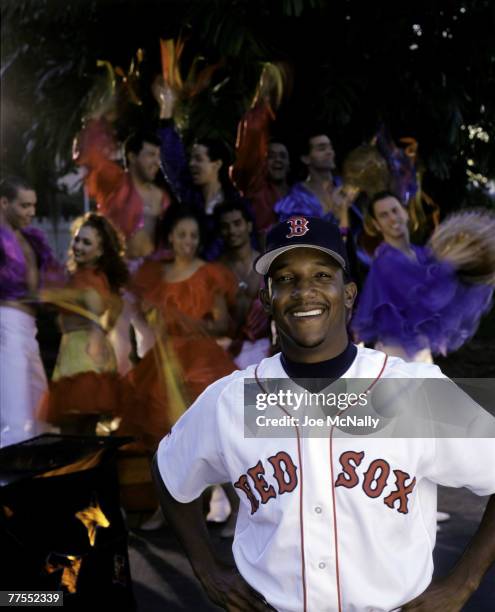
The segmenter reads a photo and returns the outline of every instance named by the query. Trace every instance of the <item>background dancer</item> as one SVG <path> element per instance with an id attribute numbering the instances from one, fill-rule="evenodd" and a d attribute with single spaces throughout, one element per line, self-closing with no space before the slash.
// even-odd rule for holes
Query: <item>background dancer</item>
<path id="1" fill-rule="evenodd" d="M 237 330 L 229 347 L 229 351 L 233 356 L 238 367 L 242 369 L 268 355 L 270 350 L 269 331 L 269 322 L 259 298 L 260 282 L 259 276 L 253 271 L 253 262 L 259 254 L 251 245 L 251 236 L 253 229 L 253 223 L 246 208 L 240 203 L 225 203 L 219 205 L 215 211 L 218 229 L 225 246 L 225 250 L 219 261 L 231 270 L 238 280 L 238 288 L 235 303 L 235 315 Z"/>
<path id="2" fill-rule="evenodd" d="M 268 63 L 264 66 L 256 93 L 251 106 L 239 122 L 236 145 L 236 158 L 232 170 L 232 176 L 236 185 L 251 203 L 257 232 L 264 232 L 276 222 L 277 218 L 274 209 L 275 203 L 287 194 L 289 189 L 288 178 L 290 167 L 289 153 L 286 145 L 279 138 L 270 135 L 270 127 L 275 119 L 275 113 L 282 99 L 286 74 L 277 64 Z"/>
<path id="3" fill-rule="evenodd" d="M 57 266 L 43 233 L 29 226 L 35 216 L 37 199 L 34 189 L 23 178 L 9 177 L 0 181 L 0 385 L 0 446 L 7 446 L 35 436 L 46 430 L 46 425 L 35 418 L 38 404 L 47 387 L 46 375 L 41 359 L 37 340 L 36 313 L 37 294 L 43 278 Z"/>
<path id="4" fill-rule="evenodd" d="M 125 402 L 123 419 L 120 432 L 137 436 L 141 448 L 154 452 L 159 441 L 167 432 L 184 409 L 212 382 L 234 370 L 235 365 L 224 349 L 217 344 L 216 339 L 228 335 L 231 323 L 227 306 L 235 301 L 236 287 L 235 277 L 224 266 L 205 262 L 198 257 L 201 241 L 200 222 L 194 213 L 182 207 L 172 210 L 166 224 L 168 241 L 173 254 L 167 259 L 146 261 L 132 279 L 132 287 L 144 310 L 155 321 L 154 326 L 157 343 L 127 375 L 130 386 L 129 401 Z M 182 407 L 171 401 L 173 390 L 168 368 L 175 367 L 176 384 L 180 380 Z"/>
<path id="5" fill-rule="evenodd" d="M 123 241 L 109 221 L 104 217 L 95 213 L 89 213 L 74 222 L 72 229 L 72 240 L 67 267 L 69 274 L 69 279 L 65 287 L 60 289 L 48 289 L 42 292 L 43 299 L 60 307 L 59 324 L 63 335 L 49 390 L 42 403 L 40 414 L 42 418 L 61 427 L 65 433 L 95 434 L 98 421 L 101 417 L 111 418 L 119 413 L 122 398 L 121 385 L 114 351 L 106 336 L 113 326 L 122 306 L 121 291 L 128 278 L 128 272 L 123 257 Z"/>
<path id="6" fill-rule="evenodd" d="M 417 246 L 410 243 L 407 211 L 392 192 L 380 192 L 370 201 L 367 223 L 368 231 L 380 232 L 384 242 L 378 247 L 350 326 L 357 339 L 371 344 L 390 355 L 396 355 L 410 361 L 431 361 L 434 354 L 446 354 L 459 348 L 474 335 L 482 315 L 490 309 L 494 280 L 490 275 L 490 258 L 494 260 L 493 234 L 495 223 L 493 216 L 486 213 L 468 213 L 457 215 L 457 223 L 450 223 L 447 229 L 441 224 L 428 247 Z M 475 277 L 476 268 L 481 266 L 489 271 L 482 276 Z M 436 236 L 443 236 L 441 245 Z M 461 257 L 453 258 L 457 252 Z"/>

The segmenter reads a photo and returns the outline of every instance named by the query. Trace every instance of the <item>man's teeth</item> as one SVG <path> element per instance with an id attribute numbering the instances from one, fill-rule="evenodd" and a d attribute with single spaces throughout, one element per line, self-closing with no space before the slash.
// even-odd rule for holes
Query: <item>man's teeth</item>
<path id="1" fill-rule="evenodd" d="M 294 311 L 293 316 L 297 317 L 301 317 L 316 316 L 321 315 L 323 311 L 322 309 L 315 309 L 315 310 L 300 312 L 295 312 Z"/>

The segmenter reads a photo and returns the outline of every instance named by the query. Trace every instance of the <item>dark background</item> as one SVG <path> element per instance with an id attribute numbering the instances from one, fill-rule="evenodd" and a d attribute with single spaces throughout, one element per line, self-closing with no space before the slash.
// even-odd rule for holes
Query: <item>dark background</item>
<path id="1" fill-rule="evenodd" d="M 28 174 L 40 193 L 40 212 L 54 216 L 68 212 L 55 187 L 56 179 L 71 167 L 71 143 L 79 128 L 98 71 L 96 60 L 107 60 L 127 71 L 138 48 L 144 49 L 140 90 L 143 106 L 122 108 L 120 134 L 123 138 L 134 125 L 152 120 L 155 109 L 149 97 L 149 76 L 159 70 L 159 38 L 188 36 L 183 65 L 185 73 L 196 55 L 201 54 L 209 64 L 224 58 L 224 66 L 215 74 L 212 86 L 189 104 L 189 129 L 186 134 L 221 136 L 233 145 L 237 122 L 250 103 L 264 60 L 285 61 L 291 68 L 292 90 L 280 108 L 275 131 L 293 146 L 302 128 L 315 122 L 329 129 L 340 163 L 348 151 L 371 137 L 382 123 L 389 127 L 395 139 L 411 135 L 419 141 L 419 153 L 425 169 L 425 190 L 439 202 L 443 213 L 470 204 L 495 205 L 482 180 L 494 180 L 495 156 L 495 4 L 489 0 L 420 0 L 413 3 L 379 1 L 363 3 L 357 0 L 76 0 L 4 0 L 2 7 L 2 68 L 1 171 Z M 491 141 L 469 137 L 469 126 L 479 126 Z M 477 185 L 469 178 L 467 171 L 480 175 Z"/>

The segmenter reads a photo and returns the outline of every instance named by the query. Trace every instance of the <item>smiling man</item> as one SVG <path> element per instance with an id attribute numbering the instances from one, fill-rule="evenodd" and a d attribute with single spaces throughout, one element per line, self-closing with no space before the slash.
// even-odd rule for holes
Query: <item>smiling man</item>
<path id="1" fill-rule="evenodd" d="M 309 216 L 320 217 L 337 222 L 345 234 L 349 226 L 349 209 L 357 194 L 354 189 L 344 188 L 339 177 L 334 176 L 335 166 L 335 152 L 330 138 L 322 131 L 316 128 L 307 132 L 302 139 L 302 143 L 300 160 L 307 169 L 307 177 L 305 181 L 294 184 L 288 194 L 276 203 L 274 210 L 282 221 L 293 215 L 301 214 Z"/>
<path id="2" fill-rule="evenodd" d="M 351 326 L 356 338 L 390 355 L 398 356 L 407 361 L 421 361 L 432 362 L 432 355 L 446 354 L 457 350 L 475 334 L 481 318 L 492 306 L 493 287 L 486 284 L 464 282 L 450 263 L 437 259 L 429 246 L 419 246 L 411 243 L 409 233 L 409 216 L 406 208 L 392 192 L 386 191 L 375 194 L 370 203 L 367 216 L 366 226 L 383 237 L 383 241 L 376 250 Z M 472 248 L 472 256 L 484 250 Z"/>
<path id="3" fill-rule="evenodd" d="M 35 191 L 23 178 L 7 177 L 0 182 L 0 447 L 16 443 L 42 433 L 45 428 L 36 418 L 37 405 L 47 387 L 47 381 L 37 342 L 36 311 L 37 294 L 43 273 L 56 265 L 43 233 L 30 226 L 36 211 L 37 197 Z"/>
<path id="4" fill-rule="evenodd" d="M 346 328 L 356 295 L 356 285 L 350 280 L 345 248 L 338 227 L 320 219 L 297 216 L 277 225 L 268 233 L 266 250 L 253 265 L 267 283 L 261 295 L 266 310 L 276 322 L 282 352 L 210 385 L 161 442 L 153 466 L 164 512 L 183 545 L 196 574 L 212 601 L 229 610 L 331 611 L 460 610 L 495 557 L 495 499 L 492 495 L 477 535 L 453 571 L 445 578 L 430 585 L 433 570 L 432 553 L 436 530 L 436 485 L 467 486 L 480 496 L 495 493 L 495 472 L 478 466 L 495 464 L 493 439 L 391 438 L 344 434 L 306 437 L 294 420 L 293 437 L 245 437 L 245 379 L 266 394 L 265 386 L 270 379 L 341 379 L 346 385 L 357 379 L 369 379 L 371 386 L 385 378 L 444 378 L 437 366 L 408 363 L 375 350 L 355 347 L 349 340 Z M 214 557 L 203 522 L 198 497 L 209 484 L 232 481 L 241 501 L 233 546 L 236 569 L 225 568 Z M 482 409 L 467 398 L 462 406 L 475 421 L 484 418 Z M 488 427 L 494 430 L 494 418 L 487 418 Z"/>
<path id="5" fill-rule="evenodd" d="M 159 220 L 170 204 L 170 196 L 156 181 L 160 172 L 160 140 L 152 131 L 142 130 L 130 134 L 124 144 L 125 170 L 113 159 L 118 148 L 108 122 L 102 117 L 95 115 L 84 127 L 78 136 L 74 153 L 74 160 L 86 169 L 85 185 L 89 196 L 95 200 L 99 211 L 110 220 L 126 239 L 127 256 L 132 259 L 149 255 L 157 249 L 156 232 Z"/>

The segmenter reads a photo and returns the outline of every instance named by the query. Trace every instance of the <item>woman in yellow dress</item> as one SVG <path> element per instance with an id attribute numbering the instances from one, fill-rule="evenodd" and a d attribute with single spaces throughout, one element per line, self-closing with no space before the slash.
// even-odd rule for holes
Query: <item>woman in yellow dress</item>
<path id="1" fill-rule="evenodd" d="M 112 224 L 104 217 L 95 213 L 88 213 L 74 222 L 72 229 L 72 239 L 67 266 L 69 277 L 64 288 L 44 290 L 42 299 L 56 305 L 60 310 L 59 321 L 62 337 L 56 364 L 48 392 L 44 398 L 40 410 L 41 417 L 59 427 L 66 433 L 94 434 L 98 420 L 103 415 L 107 417 L 115 416 L 118 412 L 122 392 L 121 381 L 118 375 L 115 355 L 107 336 L 114 324 L 121 308 L 120 290 L 127 281 L 128 273 L 123 257 L 123 242 Z"/>

